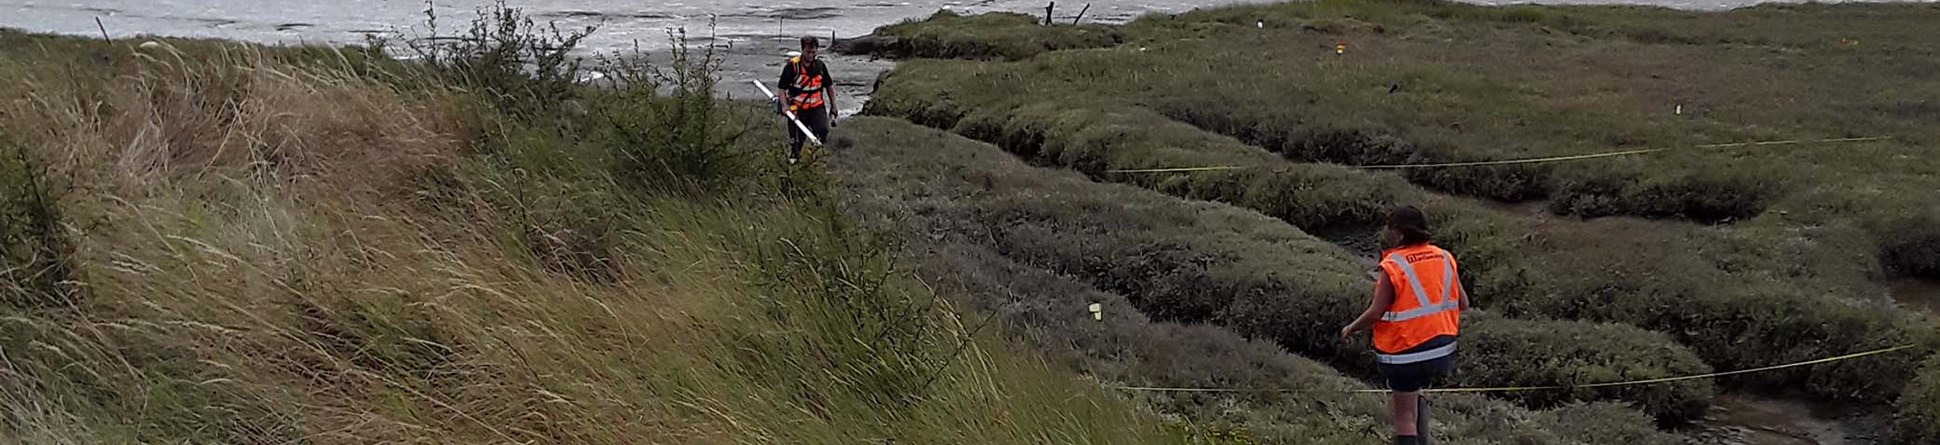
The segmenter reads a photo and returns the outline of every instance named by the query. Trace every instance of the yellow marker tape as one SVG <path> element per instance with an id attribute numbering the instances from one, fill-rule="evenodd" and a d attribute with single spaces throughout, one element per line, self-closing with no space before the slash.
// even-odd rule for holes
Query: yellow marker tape
<path id="1" fill-rule="evenodd" d="M 1368 169 L 1407 169 L 1507 165 L 1518 164 L 1528 164 L 1602 158 L 1650 153 L 1669 150 L 1665 148 L 1657 148 L 1579 155 L 1521 159 L 1486 161 L 1417 164 L 1373 165 L 1350 166 L 1355 168 Z"/>
<path id="2" fill-rule="evenodd" d="M 1163 168 L 1149 169 L 1106 170 L 1105 173 L 1153 173 L 1176 172 L 1218 171 L 1221 170 L 1232 170 L 1248 168 L 1248 166 L 1212 166 L 1208 167 Z M 1253 167 L 1265 167 L 1263 165 Z"/>
<path id="3" fill-rule="evenodd" d="M 1374 170 L 1399 169 L 1440 168 L 1529 164 L 1582 160 L 1645 154 L 1673 150 L 1669 148 L 1653 148 L 1577 155 L 1486 161 L 1410 164 L 1370 165 L 1351 165 L 1347 167 Z M 1811 140 L 1790 140 L 1696 145 L 1692 148 L 1709 149 L 1754 146 L 1789 145 L 1807 143 L 1861 142 L 1892 139 L 1892 137 L 1860 137 Z M 1223 166 L 1168 168 L 1108 170 L 1105 173 L 1164 173 L 1232 170 L 1253 167 L 1269 167 L 1273 165 L 1257 165 L 1253 166 Z"/>
<path id="4" fill-rule="evenodd" d="M 1811 140 L 1795 140 L 1731 143 L 1699 145 L 1695 148 L 1719 148 L 1751 146 L 1789 145 L 1803 143 L 1855 142 L 1863 142 L 1893 139 L 1889 136 L 1883 136 L 1881 137 L 1864 137 Z"/>
<path id="5" fill-rule="evenodd" d="M 1801 362 L 1756 368 L 1696 375 L 1630 381 L 1572 385 L 1527 386 L 1467 388 L 1424 389 L 1422 393 L 1482 393 L 1615 387 L 1665 383 L 1761 372 L 1842 361 L 1882 354 L 1913 348 L 1918 345 L 1909 344 L 1887 348 Z M 1111 388 L 1130 391 L 1227 393 L 1250 392 L 1323 392 L 1317 390 L 1283 389 L 1190 388 L 1141 387 L 1115 386 Z M 1384 389 L 1340 390 L 1349 393 L 1390 393 Z"/>

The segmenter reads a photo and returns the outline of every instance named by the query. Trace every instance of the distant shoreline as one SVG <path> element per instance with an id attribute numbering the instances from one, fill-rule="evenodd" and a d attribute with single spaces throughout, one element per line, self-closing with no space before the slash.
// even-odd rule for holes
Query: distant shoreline
<path id="1" fill-rule="evenodd" d="M 275 45 L 358 45 L 367 34 L 422 32 L 422 5 L 395 6 L 393 10 L 363 14 L 332 10 L 282 11 L 274 3 L 237 5 L 241 15 L 259 14 L 259 19 L 224 16 L 213 9 L 201 11 L 129 10 L 81 5 L 12 4 L 20 0 L 0 0 L 0 8 L 14 8 L 13 21 L 0 21 L 0 28 L 97 38 L 101 33 L 94 20 L 102 19 L 108 35 L 117 38 L 160 37 L 225 39 Z M 636 41 L 649 50 L 664 50 L 664 30 L 677 26 L 697 33 L 707 28 L 710 16 L 726 21 L 710 39 L 737 44 L 752 44 L 782 36 L 810 35 L 849 38 L 866 35 L 876 28 L 906 20 L 920 19 L 945 8 L 968 14 L 1003 11 L 1042 15 L 1043 0 L 1019 0 L 1003 3 L 1015 7 L 943 5 L 926 9 L 910 2 L 874 3 L 857 0 L 854 5 L 787 9 L 757 13 L 732 10 L 733 4 L 702 14 L 683 15 L 659 12 L 526 9 L 541 20 L 554 20 L 563 28 L 600 24 L 603 29 L 587 42 L 587 52 L 628 49 Z M 1721 11 L 1768 4 L 1811 3 L 1934 3 L 1930 0 L 1899 2 L 1845 2 L 1698 0 L 1683 2 L 1660 1 L 1553 1 L 1468 1 L 1464 3 L 1491 6 L 1537 5 L 1558 6 L 1643 6 L 1692 11 Z M 439 10 L 442 33 L 448 33 L 467 24 L 474 14 L 461 6 Z M 1160 10 L 1152 10 L 1139 14 L 1109 14 L 1095 10 L 1086 15 L 1087 23 L 1120 24 Z M 1174 12 L 1239 4 L 1270 4 L 1274 1 L 1191 2 Z M 896 13 L 877 12 L 881 5 L 900 5 Z M 1075 15 L 1076 11 L 1059 11 L 1060 18 Z M 785 28 L 777 34 L 774 19 Z"/>

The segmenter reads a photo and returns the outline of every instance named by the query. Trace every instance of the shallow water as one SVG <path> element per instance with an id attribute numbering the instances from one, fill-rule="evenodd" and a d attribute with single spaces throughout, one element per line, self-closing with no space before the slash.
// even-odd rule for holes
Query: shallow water
<path id="1" fill-rule="evenodd" d="M 407 35 L 431 35 L 425 24 L 427 2 L 419 0 L 0 0 L 0 26 L 77 35 L 98 35 L 97 16 L 106 26 L 109 34 L 119 37 L 141 34 L 238 39 L 261 42 L 361 42 L 363 34 L 399 31 Z M 637 41 L 649 50 L 667 46 L 666 29 L 686 27 L 695 37 L 712 35 L 722 41 L 760 40 L 778 35 L 853 36 L 869 33 L 875 27 L 948 9 L 964 12 L 1015 11 L 1043 14 L 1045 0 L 657 0 L 645 2 L 606 0 L 508 0 L 508 5 L 524 9 L 541 22 L 552 21 L 571 27 L 600 24 L 600 30 L 584 42 L 591 50 L 628 49 Z M 1085 18 L 1089 22 L 1122 22 L 1148 12 L 1176 12 L 1196 7 L 1236 3 L 1240 0 L 1094 0 Z M 490 4 L 491 0 L 433 0 L 444 35 L 466 24 L 477 8 Z M 1062 17 L 1076 15 L 1085 3 L 1069 1 L 1055 15 Z"/>
<path id="2" fill-rule="evenodd" d="M 1744 395 L 1726 394 L 1718 397 L 1705 418 L 1694 425 L 1686 433 L 1686 442 L 1692 445 L 1869 445 L 1883 443 L 1877 431 L 1884 425 L 1866 425 L 1879 423 L 1877 416 L 1871 417 L 1834 414 L 1815 409 L 1810 405 L 1794 401 L 1760 398 Z"/>
<path id="3" fill-rule="evenodd" d="M 740 98 L 761 96 L 747 81 L 778 75 L 782 53 L 794 46 L 793 39 L 803 35 L 849 37 L 867 34 L 878 26 L 926 16 L 944 8 L 965 13 L 1008 11 L 1043 15 L 1048 0 L 650 0 L 645 2 L 610 0 L 505 0 L 509 6 L 523 9 L 540 22 L 553 22 L 567 29 L 598 24 L 598 30 L 581 43 L 585 52 L 621 51 L 637 47 L 653 52 L 671 48 L 669 29 L 686 29 L 691 41 L 708 42 L 728 52 L 721 92 Z M 125 37 L 148 35 L 228 39 L 281 44 L 330 44 L 363 43 L 366 35 L 388 35 L 409 39 L 451 35 L 467 27 L 476 10 L 494 0 L 0 0 L 0 27 L 75 35 Z M 1087 23 L 1121 23 L 1149 13 L 1175 13 L 1203 7 L 1264 2 L 1259 0 L 1064 0 L 1053 15 L 1066 21 L 1083 11 Z M 890 64 L 843 57 L 831 65 L 851 99 L 842 105 L 846 116 L 855 114 L 867 98 L 869 84 Z M 1720 9 L 1760 3 L 1754 0 L 1535 0 L 1553 4 L 1600 3 L 1646 4 L 1692 9 Z M 428 5 L 440 18 L 436 31 L 425 25 Z M 1482 4 L 1533 3 L 1519 0 L 1474 0 Z"/>
<path id="4" fill-rule="evenodd" d="M 1900 279 L 1891 283 L 1890 294 L 1893 300 L 1906 307 L 1921 309 L 1933 314 L 1940 314 L 1940 281 L 1919 279 Z"/>
<path id="5" fill-rule="evenodd" d="M 1490 200 L 1479 201 L 1486 207 L 1519 216 L 1543 218 L 1550 215 L 1548 201 L 1529 201 L 1513 203 Z"/>
<path id="6" fill-rule="evenodd" d="M 778 78 L 784 52 L 795 48 L 798 36 L 849 37 L 867 34 L 876 27 L 949 9 L 965 13 L 1014 11 L 1044 14 L 1044 0 L 650 0 L 646 2 L 607 0 L 505 0 L 542 23 L 553 22 L 565 29 L 596 25 L 599 29 L 582 42 L 582 53 L 601 53 L 638 48 L 661 55 L 673 45 L 669 30 L 685 29 L 690 43 L 707 43 L 724 52 L 719 93 L 737 98 L 760 98 L 762 94 L 746 81 Z M 159 35 L 289 44 L 330 44 L 363 43 L 366 35 L 387 35 L 407 39 L 452 35 L 467 28 L 479 9 L 494 0 L 359 0 L 313 1 L 308 0 L 0 0 L 0 27 L 96 37 L 105 30 L 111 36 Z M 1177 12 L 1197 7 L 1241 3 L 1237 0 L 1094 0 L 1082 18 L 1089 23 L 1120 23 L 1150 12 Z M 868 97 L 869 87 L 889 62 L 835 56 L 830 63 L 845 100 L 837 101 L 844 115 L 855 115 Z M 1084 9 L 1084 2 L 1066 1 L 1054 15 L 1066 21 Z M 436 31 L 427 25 L 427 6 L 440 18 Z"/>
<path id="7" fill-rule="evenodd" d="M 0 27 L 91 36 L 100 34 L 95 19 L 100 18 L 110 35 L 121 37 L 143 34 L 234 39 L 271 43 L 359 43 L 365 34 L 401 31 L 407 35 L 427 35 L 424 0 L 0 0 Z M 665 30 L 683 26 L 696 35 L 706 35 L 710 20 L 717 24 L 713 34 L 723 41 L 759 40 L 778 35 L 854 36 L 865 34 L 878 26 L 927 15 L 944 8 L 968 13 L 1010 11 L 1043 14 L 1047 0 L 650 0 L 645 2 L 609 0 L 506 0 L 509 5 L 525 9 L 542 21 L 556 21 L 565 26 L 602 25 L 601 30 L 584 42 L 592 49 L 625 49 L 636 41 L 650 49 L 667 46 Z M 1180 12 L 1195 8 L 1259 1 L 1235 0 L 1062 0 L 1056 16 L 1068 19 L 1089 3 L 1088 22 L 1117 23 L 1151 12 Z M 1539 0 L 1532 3 L 1568 4 L 1597 3 L 1647 4 L 1692 9 L 1718 9 L 1756 4 L 1754 0 Z M 431 4 L 445 19 L 441 27 L 446 34 L 466 24 L 471 12 L 493 0 L 432 0 Z M 1531 2 L 1511 0 L 1476 0 L 1485 4 Z"/>

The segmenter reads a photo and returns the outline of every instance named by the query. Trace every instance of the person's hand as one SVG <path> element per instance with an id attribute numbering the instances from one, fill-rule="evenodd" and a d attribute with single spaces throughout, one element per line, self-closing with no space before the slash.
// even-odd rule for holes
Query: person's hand
<path id="1" fill-rule="evenodd" d="M 1340 338 L 1343 343 L 1350 343 L 1354 334 L 1358 331 L 1352 324 L 1343 327 L 1340 331 Z"/>

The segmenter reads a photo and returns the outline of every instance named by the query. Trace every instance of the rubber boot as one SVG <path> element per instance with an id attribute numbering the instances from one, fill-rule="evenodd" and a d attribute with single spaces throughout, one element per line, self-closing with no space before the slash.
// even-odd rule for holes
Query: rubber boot
<path id="1" fill-rule="evenodd" d="M 1429 403 L 1425 396 L 1418 397 L 1417 428 L 1417 434 L 1419 434 L 1417 441 L 1412 445 L 1429 445 L 1431 436 L 1430 429 Z"/>
<path id="2" fill-rule="evenodd" d="M 1396 436 L 1394 443 L 1396 445 L 1419 445 L 1423 443 L 1420 436 Z"/>

